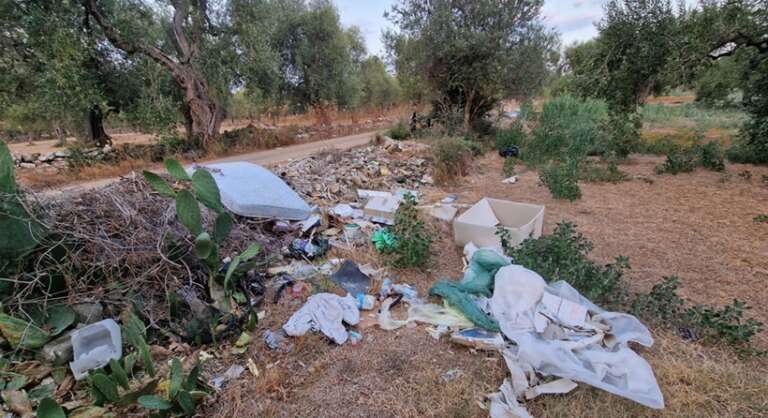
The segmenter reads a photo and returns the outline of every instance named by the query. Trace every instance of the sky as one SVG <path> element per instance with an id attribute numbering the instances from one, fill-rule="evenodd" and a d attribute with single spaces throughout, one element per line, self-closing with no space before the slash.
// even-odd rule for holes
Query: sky
<path id="1" fill-rule="evenodd" d="M 596 35 L 594 22 L 599 21 L 602 15 L 602 5 L 605 0 L 546 0 L 543 9 L 543 18 L 548 25 L 557 29 L 565 46 L 577 41 L 584 41 L 590 39 Z M 346 26 L 359 26 L 366 41 L 369 52 L 381 55 L 385 52 L 381 39 L 382 31 L 393 26 L 383 16 L 384 12 L 389 9 L 397 0 L 335 0 L 340 13 L 342 22 Z"/>

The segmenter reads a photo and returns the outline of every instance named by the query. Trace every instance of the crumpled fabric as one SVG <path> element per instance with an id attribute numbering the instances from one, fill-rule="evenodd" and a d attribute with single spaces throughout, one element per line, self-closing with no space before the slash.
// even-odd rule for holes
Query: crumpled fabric
<path id="1" fill-rule="evenodd" d="M 334 294 L 322 293 L 311 296 L 303 306 L 291 316 L 283 327 L 284 331 L 291 336 L 300 336 L 311 330 L 321 332 L 338 344 L 344 344 L 348 338 L 348 333 L 343 323 L 345 322 L 350 325 L 355 325 L 359 323 L 360 317 L 356 299 L 350 295 L 343 297 Z"/>
<path id="2" fill-rule="evenodd" d="M 647 328 L 634 317 L 627 314 L 604 311 L 585 298 L 565 281 L 542 287 L 543 279 L 537 274 L 520 266 L 503 267 L 496 276 L 494 295 L 491 299 L 491 309 L 504 335 L 517 345 L 504 350 L 505 359 L 514 359 L 515 363 L 531 367 L 540 374 L 570 379 L 591 385 L 655 409 L 664 408 L 663 397 L 650 365 L 626 344 L 631 340 L 648 347 L 654 342 Z M 592 315 L 592 323 L 602 321 L 610 326 L 607 331 L 594 327 L 590 330 L 593 335 L 572 334 L 560 339 L 546 339 L 535 330 L 533 319 L 537 313 L 547 309 L 540 301 L 545 292 L 584 306 Z M 591 325 L 587 323 L 584 328 L 590 329 Z"/>
<path id="3" fill-rule="evenodd" d="M 444 280 L 438 282 L 430 289 L 429 294 L 440 296 L 452 306 L 460 311 L 477 326 L 495 332 L 500 331 L 498 322 L 493 318 L 487 315 L 476 303 L 476 297 L 490 297 L 493 293 L 494 277 L 499 269 L 510 264 L 509 259 L 495 251 L 488 249 L 481 249 L 472 252 L 470 262 L 463 279 L 459 282 L 448 281 Z"/>

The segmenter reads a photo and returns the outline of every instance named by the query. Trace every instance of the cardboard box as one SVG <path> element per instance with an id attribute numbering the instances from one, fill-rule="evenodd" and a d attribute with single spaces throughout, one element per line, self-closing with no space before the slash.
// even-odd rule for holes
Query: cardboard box
<path id="1" fill-rule="evenodd" d="M 495 231 L 501 226 L 509 231 L 512 244 L 517 245 L 529 237 L 536 238 L 541 237 L 545 207 L 541 205 L 526 204 L 488 198 L 484 198 L 453 221 L 455 243 L 462 247 L 470 242 L 480 247 L 490 247 L 501 248 L 501 242 Z"/>

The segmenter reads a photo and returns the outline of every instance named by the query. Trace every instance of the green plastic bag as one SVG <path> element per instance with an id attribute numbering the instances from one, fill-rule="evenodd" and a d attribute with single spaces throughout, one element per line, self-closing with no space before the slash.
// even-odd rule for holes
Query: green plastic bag
<path id="1" fill-rule="evenodd" d="M 396 240 L 393 234 L 387 229 L 379 229 L 373 233 L 372 238 L 371 238 L 377 251 L 385 253 L 391 252 L 395 250 L 396 246 Z"/>
<path id="2" fill-rule="evenodd" d="M 463 279 L 459 282 L 448 281 L 444 280 L 437 283 L 430 289 L 430 294 L 442 297 L 450 305 L 459 310 L 471 321 L 478 326 L 491 331 L 499 332 L 500 328 L 496 320 L 490 317 L 477 307 L 473 297 L 478 296 L 489 297 L 493 295 L 494 278 L 499 269 L 511 263 L 506 258 L 491 250 L 478 250 L 473 255 L 468 268 Z"/>

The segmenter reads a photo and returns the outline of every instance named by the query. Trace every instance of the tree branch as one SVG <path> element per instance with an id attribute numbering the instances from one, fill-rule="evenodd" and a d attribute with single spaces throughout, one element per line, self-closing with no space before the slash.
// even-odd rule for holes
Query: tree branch
<path id="1" fill-rule="evenodd" d="M 159 49 L 150 45 L 138 44 L 130 42 L 121 36 L 119 32 L 112 26 L 101 12 L 97 4 L 97 0 L 82 0 L 87 12 L 94 17 L 95 21 L 104 32 L 106 37 L 113 45 L 129 54 L 141 53 L 154 60 L 171 71 L 174 76 L 180 75 L 177 63 Z"/>
<path id="2" fill-rule="evenodd" d="M 192 56 L 192 50 L 184 32 L 184 24 L 188 16 L 188 10 L 185 6 L 183 0 L 173 0 L 171 3 L 174 9 L 174 13 L 172 23 L 173 30 L 175 39 L 181 55 L 180 62 L 189 63 Z"/>

